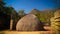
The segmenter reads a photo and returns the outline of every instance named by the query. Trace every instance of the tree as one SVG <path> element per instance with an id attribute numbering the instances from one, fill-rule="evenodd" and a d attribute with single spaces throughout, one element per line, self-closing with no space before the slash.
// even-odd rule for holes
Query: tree
<path id="1" fill-rule="evenodd" d="M 10 16 L 10 15 L 12 11 L 13 7 L 6 7 L 4 1 L 2 0 L 0 0 L 0 12 L 1 12 Z"/>
<path id="2" fill-rule="evenodd" d="M 19 16 L 22 17 L 26 15 L 27 14 L 23 11 L 25 10 L 19 10 L 18 13 Z"/>
<path id="3" fill-rule="evenodd" d="M 0 0 L 0 12 L 3 12 L 4 11 L 4 7 L 5 3 L 4 4 L 3 0 Z"/>
<path id="4" fill-rule="evenodd" d="M 13 27 L 12 29 L 15 30 L 16 26 L 17 23 L 20 17 L 19 16 L 17 12 L 15 12 L 17 11 L 13 9 L 12 14 L 11 12 L 11 16 L 13 20 L 12 28 Z"/>
<path id="5" fill-rule="evenodd" d="M 10 16 L 8 15 L 7 14 L 5 10 L 5 6 L 6 7 L 4 2 L 2 1 L 4 0 L 0 0 L 0 24 L 1 22 L 0 29 L 4 30 L 2 29 L 9 29 L 10 21 Z M 7 23 L 7 24 L 6 25 L 6 23 Z"/>

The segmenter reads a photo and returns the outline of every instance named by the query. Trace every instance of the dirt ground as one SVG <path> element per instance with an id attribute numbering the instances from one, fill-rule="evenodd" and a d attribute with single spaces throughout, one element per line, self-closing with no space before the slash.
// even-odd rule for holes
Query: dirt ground
<path id="1" fill-rule="evenodd" d="M 0 34 L 54 34 L 54 32 L 52 31 L 38 31 L 26 32 L 14 31 L 1 31 Z"/>

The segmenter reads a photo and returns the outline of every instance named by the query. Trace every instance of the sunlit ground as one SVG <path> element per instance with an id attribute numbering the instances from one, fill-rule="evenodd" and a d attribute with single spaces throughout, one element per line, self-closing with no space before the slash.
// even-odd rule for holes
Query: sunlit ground
<path id="1" fill-rule="evenodd" d="M 55 34 L 54 31 L 38 31 L 26 32 L 27 31 L 24 32 L 20 31 L 16 31 L 4 30 L 5 31 L 0 31 L 0 34 Z M 52 29 L 49 27 L 43 27 L 46 29 Z"/>
<path id="2" fill-rule="evenodd" d="M 36 31 L 28 32 L 24 32 L 12 31 L 4 31 L 0 32 L 0 34 L 54 34 L 54 32 L 52 31 Z"/>

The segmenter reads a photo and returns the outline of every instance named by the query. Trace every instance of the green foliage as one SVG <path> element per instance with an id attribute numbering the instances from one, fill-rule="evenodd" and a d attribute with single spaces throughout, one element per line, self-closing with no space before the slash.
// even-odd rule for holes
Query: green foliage
<path id="1" fill-rule="evenodd" d="M 4 0 L 0 0 L 0 8 L 4 6 L 6 4 L 2 1 Z"/>
<path id="2" fill-rule="evenodd" d="M 49 23 L 50 22 L 50 18 L 53 17 L 54 14 L 52 14 L 56 11 L 50 10 L 46 11 L 42 11 L 38 12 L 37 10 L 37 13 L 35 15 L 38 17 L 41 22 Z"/>
<path id="3" fill-rule="evenodd" d="M 3 12 L 4 11 L 4 7 L 5 3 L 1 0 L 0 1 L 0 12 Z"/>
<path id="4" fill-rule="evenodd" d="M 27 14 L 23 11 L 25 10 L 19 10 L 18 13 L 19 16 L 22 17 L 26 15 Z"/>
<path id="5" fill-rule="evenodd" d="M 20 17 L 17 12 L 12 6 L 8 6 L 6 7 L 4 2 L 1 0 L 0 1 L 0 13 L 4 13 L 3 14 L 8 15 L 9 20 L 10 19 L 13 19 L 13 26 L 15 29 L 16 24 L 20 18 Z M 5 15 L 3 15 L 3 16 L 4 16 Z M 2 17 L 2 19 L 3 19 L 3 18 Z M 1 15 L 2 15 L 2 14 L 1 14 Z"/>
<path id="6" fill-rule="evenodd" d="M 4 0 L 0 0 L 0 12 L 1 12 L 10 16 L 10 15 L 12 11 L 13 7 L 6 7 L 4 2 L 2 1 Z"/>

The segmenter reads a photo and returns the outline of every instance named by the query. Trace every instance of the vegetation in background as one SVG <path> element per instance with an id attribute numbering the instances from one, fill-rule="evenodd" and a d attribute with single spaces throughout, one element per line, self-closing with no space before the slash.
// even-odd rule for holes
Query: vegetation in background
<path id="1" fill-rule="evenodd" d="M 10 20 L 13 19 L 13 29 L 15 29 L 16 24 L 20 18 L 24 16 L 25 15 L 24 10 L 21 10 L 17 12 L 12 6 L 5 6 L 6 3 L 2 0 L 0 0 L 0 13 L 3 13 L 1 14 L 0 15 L 4 16 L 3 14 L 7 15 Z M 21 13 L 21 15 L 18 14 Z M 7 17 L 3 17 L 5 18 Z M 24 13 L 24 14 L 23 15 L 23 13 Z M 3 18 L 2 17 L 2 19 L 3 19 Z M 5 22 L 4 21 L 4 23 L 5 23 Z M 6 21 L 6 23 L 7 23 L 7 22 Z M 3 24 L 3 23 L 2 22 L 2 24 Z"/>
<path id="2" fill-rule="evenodd" d="M 13 30 L 15 28 L 16 24 L 18 21 L 20 19 L 27 14 L 23 11 L 26 11 L 24 9 L 22 10 L 17 11 L 11 6 L 5 6 L 6 3 L 3 2 L 3 0 L 0 0 L 0 13 L 2 13 L 7 15 L 11 18 L 8 19 L 13 19 L 14 20 L 13 24 L 14 22 L 13 26 Z M 50 18 L 54 16 L 53 15 L 56 9 L 54 10 L 47 10 L 41 11 L 37 9 L 33 9 L 30 13 L 30 14 L 34 14 L 38 17 L 41 22 L 46 23 L 50 23 Z"/>
<path id="3" fill-rule="evenodd" d="M 50 23 L 50 18 L 54 16 L 53 15 L 55 11 L 53 10 L 47 10 L 41 11 L 37 9 L 33 9 L 30 13 L 30 14 L 34 14 L 38 17 L 40 21 L 46 23 Z"/>

